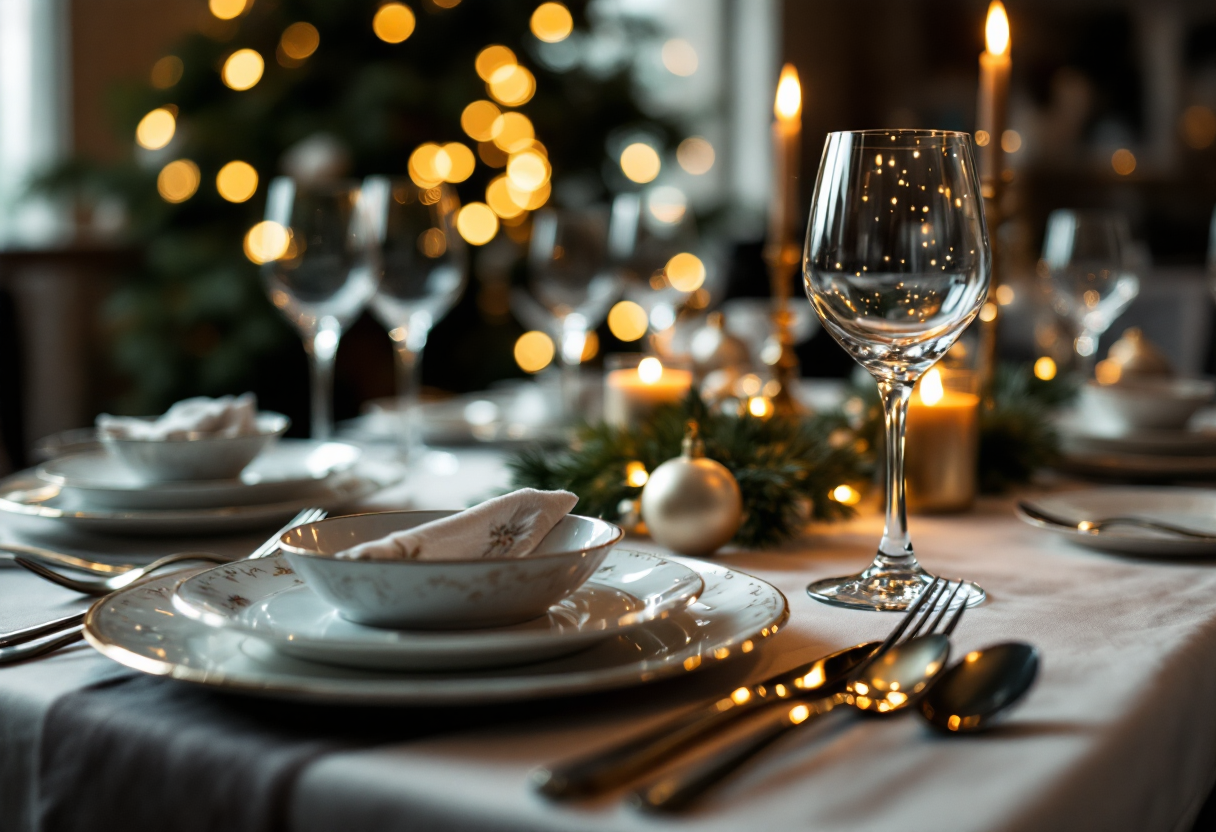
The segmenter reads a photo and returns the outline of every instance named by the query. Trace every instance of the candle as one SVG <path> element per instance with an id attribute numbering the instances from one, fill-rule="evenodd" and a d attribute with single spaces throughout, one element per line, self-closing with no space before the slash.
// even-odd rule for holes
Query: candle
<path id="1" fill-rule="evenodd" d="M 943 385 L 941 372 L 935 367 L 926 374 L 912 397 L 908 412 L 905 446 L 905 478 L 908 507 L 914 512 L 933 513 L 964 511 L 972 505 L 976 490 L 979 425 L 979 396 Z M 973 373 L 961 372 L 950 378 L 952 383 L 972 379 Z"/>
<path id="2" fill-rule="evenodd" d="M 986 50 L 979 57 L 980 83 L 977 110 L 977 144 L 981 145 L 979 153 L 980 176 L 985 198 L 994 196 L 1002 174 L 1003 160 L 1001 141 L 1006 123 L 1008 91 L 1011 67 L 1009 22 L 1001 0 L 994 0 L 990 4 L 985 27 Z"/>
<path id="3" fill-rule="evenodd" d="M 617 427 L 629 427 L 637 424 L 659 405 L 680 403 L 687 395 L 692 385 L 692 373 L 687 370 L 664 367 L 656 357 L 646 357 L 637 362 L 635 366 L 609 370 L 605 379 L 604 402 L 604 420 Z"/>
<path id="4" fill-rule="evenodd" d="M 802 95 L 797 72 L 792 64 L 786 64 L 781 72 L 774 104 L 775 119 L 772 128 L 774 167 L 774 183 L 770 217 L 768 240 L 770 246 L 785 246 L 800 236 L 797 227 L 799 220 L 799 195 L 797 185 L 800 163 Z"/>

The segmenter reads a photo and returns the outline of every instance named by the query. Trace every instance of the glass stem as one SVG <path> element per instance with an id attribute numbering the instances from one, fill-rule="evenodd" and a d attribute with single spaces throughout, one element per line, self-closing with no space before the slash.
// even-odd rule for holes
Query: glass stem
<path id="1" fill-rule="evenodd" d="M 400 450 L 404 458 L 409 459 L 417 455 L 422 446 L 419 415 L 420 395 L 420 372 L 421 350 L 411 349 L 403 339 L 396 344 L 399 412 L 401 420 Z"/>
<path id="2" fill-rule="evenodd" d="M 912 382 L 879 380 L 878 384 L 882 399 L 886 432 L 886 466 L 885 477 L 886 519 L 884 533 L 879 547 L 876 565 L 905 568 L 916 564 L 907 524 L 904 471 L 905 434 L 908 406 L 913 388 Z"/>
<path id="3" fill-rule="evenodd" d="M 332 407 L 334 366 L 340 335 L 340 328 L 335 320 L 327 316 L 320 321 L 317 330 L 306 343 L 310 366 L 311 380 L 311 405 L 312 439 L 324 441 L 330 439 L 333 432 L 333 414 Z"/>

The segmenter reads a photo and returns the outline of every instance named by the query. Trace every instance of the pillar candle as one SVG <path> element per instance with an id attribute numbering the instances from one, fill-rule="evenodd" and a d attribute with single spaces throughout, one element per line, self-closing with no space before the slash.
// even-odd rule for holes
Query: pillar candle
<path id="1" fill-rule="evenodd" d="M 981 130 L 988 134 L 988 142 L 979 149 L 979 170 L 985 198 L 994 196 L 1003 171 L 1003 155 L 1001 140 L 1007 121 L 1008 92 L 1011 67 L 1009 26 L 1005 10 L 1000 0 L 993 0 L 989 8 L 985 29 L 986 35 L 986 49 L 979 57 L 980 81 L 977 109 L 977 132 Z"/>
<path id="2" fill-rule="evenodd" d="M 610 370 L 605 376 L 604 403 L 603 407 L 605 421 L 618 427 L 626 427 L 635 425 L 647 416 L 658 405 L 678 403 L 683 400 L 691 389 L 692 373 L 686 370 L 664 367 L 657 358 L 649 357 L 641 360 L 636 367 Z"/>
<path id="3" fill-rule="evenodd" d="M 943 387 L 940 371 L 934 367 L 923 379 L 910 401 L 906 428 L 905 451 L 905 482 L 909 510 L 922 513 L 941 513 L 963 511 L 971 507 L 976 491 L 980 396 Z"/>

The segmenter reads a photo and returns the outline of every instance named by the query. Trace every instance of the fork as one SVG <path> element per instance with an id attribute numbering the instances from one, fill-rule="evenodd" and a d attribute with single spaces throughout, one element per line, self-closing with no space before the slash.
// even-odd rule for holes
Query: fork
<path id="1" fill-rule="evenodd" d="M 669 812 L 681 810 L 785 734 L 799 727 L 813 723 L 815 719 L 842 704 L 861 709 L 850 688 L 875 661 L 895 647 L 902 647 L 919 638 L 930 638 L 942 622 L 965 582 L 958 581 L 953 591 L 946 596 L 951 580 L 939 584 L 936 580 L 921 593 L 914 608 L 908 611 L 901 627 L 920 617 L 911 631 L 899 635 L 895 634 L 849 674 L 850 693 L 837 693 L 791 707 L 772 707 L 775 718 L 766 719 L 741 740 L 714 754 L 708 759 L 641 788 L 630 797 L 630 802 L 639 808 L 654 812 Z M 966 610 L 969 595 L 964 595 L 957 609 L 947 622 L 940 636 L 950 636 Z M 920 603 L 927 595 L 930 600 L 921 612 Z M 931 618 L 933 622 L 921 633 Z"/>
<path id="2" fill-rule="evenodd" d="M 1216 534 L 1204 532 L 1169 523 L 1130 516 L 1115 516 L 1090 520 L 1069 520 L 1048 512 L 1037 506 L 1024 501 L 1018 503 L 1018 509 L 1028 517 L 1038 522 L 1095 535 L 1112 526 L 1131 526 L 1203 541 L 1216 541 Z"/>
<path id="3" fill-rule="evenodd" d="M 534 770 L 530 776 L 533 786 L 546 797 L 559 800 L 593 796 L 621 785 L 742 716 L 766 707 L 779 700 L 827 696 L 842 688 L 852 675 L 892 648 L 916 619 L 923 606 L 937 595 L 943 579 L 934 577 L 882 643 L 870 642 L 830 654 L 752 685 L 740 687 L 716 700 L 664 722 L 648 732 L 589 755 Z"/>

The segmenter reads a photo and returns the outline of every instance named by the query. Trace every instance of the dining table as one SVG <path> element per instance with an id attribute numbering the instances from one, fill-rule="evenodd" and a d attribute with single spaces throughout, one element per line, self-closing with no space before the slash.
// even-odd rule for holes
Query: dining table
<path id="1" fill-rule="evenodd" d="M 1003 641 L 1028 641 L 1041 651 L 1040 677 L 1023 702 L 992 730 L 974 735 L 943 735 L 915 716 L 867 718 L 839 709 L 786 736 L 681 814 L 645 814 L 630 803 L 631 786 L 592 799 L 555 803 L 538 793 L 530 776 L 536 768 L 612 745 L 677 713 L 836 649 L 885 636 L 899 616 L 831 607 L 807 597 L 810 580 L 855 572 L 871 560 L 882 522 L 873 507 L 845 522 L 812 525 L 798 540 L 760 552 L 726 548 L 712 559 L 773 584 L 788 599 L 789 621 L 750 653 L 710 662 L 673 678 L 585 695 L 470 705 L 375 707 L 289 702 L 211 690 L 130 670 L 82 643 L 43 658 L 0 668 L 0 832 L 82 829 L 275 830 L 459 830 L 463 832 L 619 832 L 654 829 L 736 830 L 1126 830 L 1172 832 L 1192 829 L 1216 780 L 1216 560 L 1114 555 L 1075 546 L 1023 523 L 1014 515 L 1015 494 L 981 498 L 970 512 L 910 519 L 920 563 L 936 574 L 975 581 L 987 591 L 987 601 L 966 613 L 953 635 L 954 656 Z M 443 452 L 440 465 L 417 465 L 403 483 L 354 508 L 461 508 L 510 486 L 505 454 L 490 447 Z M 33 529 L 0 519 L 0 539 L 131 561 L 189 548 L 237 555 L 254 547 L 270 531 L 233 538 L 126 539 Z M 4 562 L 0 569 L 0 631 L 7 632 L 83 608 L 88 600 Z M 677 768 L 733 739 L 745 722 L 667 764 Z M 647 538 L 629 537 L 622 547 L 663 552 Z"/>

